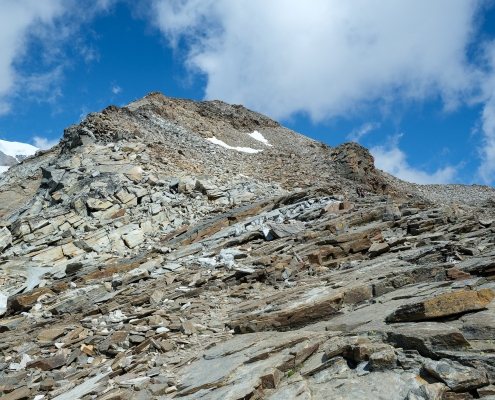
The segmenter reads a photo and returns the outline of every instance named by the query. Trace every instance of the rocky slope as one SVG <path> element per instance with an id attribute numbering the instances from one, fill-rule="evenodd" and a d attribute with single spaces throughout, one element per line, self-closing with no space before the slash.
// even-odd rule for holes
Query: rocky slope
<path id="1" fill-rule="evenodd" d="M 375 169 L 372 155 L 354 142 L 332 148 L 284 128 L 275 121 L 237 105 L 166 98 L 155 92 L 120 109 L 112 106 L 66 129 L 59 145 L 11 167 L 0 179 L 0 392 L 5 399 L 279 399 L 490 399 L 495 397 L 495 281 L 495 190 L 480 186 L 408 184 Z M 365 199 L 354 196 L 356 185 L 369 188 Z"/>

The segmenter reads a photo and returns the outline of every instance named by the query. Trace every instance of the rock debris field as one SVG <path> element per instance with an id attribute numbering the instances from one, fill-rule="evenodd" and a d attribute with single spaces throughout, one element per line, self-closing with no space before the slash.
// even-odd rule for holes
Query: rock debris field
<path id="1" fill-rule="evenodd" d="M 17 163 L 0 177 L 0 397 L 7 400 L 28 399 L 86 400 L 149 399 L 321 399 L 386 400 L 495 399 L 495 189 L 486 186 L 420 185 L 403 182 L 375 168 L 372 154 L 354 142 L 332 148 L 286 129 L 273 120 L 238 105 L 167 98 L 158 93 L 153 93 L 122 108 L 111 106 L 66 129 L 58 146 Z M 357 198 L 356 187 L 366 187 L 366 198 Z"/>

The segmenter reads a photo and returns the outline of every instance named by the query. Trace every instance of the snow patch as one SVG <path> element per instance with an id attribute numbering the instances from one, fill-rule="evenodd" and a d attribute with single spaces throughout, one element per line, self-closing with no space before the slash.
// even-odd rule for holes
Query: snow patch
<path id="1" fill-rule="evenodd" d="M 258 150 L 246 147 L 234 147 L 230 146 L 221 140 L 220 140 L 215 137 L 211 138 L 206 139 L 214 144 L 216 144 L 225 148 L 235 150 L 239 152 L 253 153 L 257 153 L 262 151 L 263 150 Z"/>
<path id="2" fill-rule="evenodd" d="M 254 133 L 248 134 L 251 138 L 252 138 L 265 144 L 266 145 L 271 147 L 272 145 L 268 143 L 268 142 L 263 136 L 260 132 L 256 131 L 252 132 Z"/>
<path id="3" fill-rule="evenodd" d="M 5 172 L 9 169 L 9 166 L 0 166 L 0 174 L 4 173 Z"/>
<path id="4" fill-rule="evenodd" d="M 5 154 L 16 158 L 16 156 L 30 156 L 35 154 L 39 149 L 36 147 L 25 143 L 5 141 L 6 140 L 0 140 L 0 150 Z"/>

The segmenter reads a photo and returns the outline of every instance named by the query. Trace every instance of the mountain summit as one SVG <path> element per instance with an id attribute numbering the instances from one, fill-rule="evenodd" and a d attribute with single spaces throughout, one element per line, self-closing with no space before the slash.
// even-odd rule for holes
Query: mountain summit
<path id="1" fill-rule="evenodd" d="M 121 108 L 111 106 L 66 129 L 59 145 L 13 164 L 0 178 L 0 347 L 0 390 L 5 398 L 102 399 L 167 398 L 196 399 L 393 399 L 482 398 L 491 394 L 495 379 L 492 356 L 493 346 L 495 239 L 495 189 L 484 186 L 444 185 L 418 185 L 404 182 L 375 168 L 372 154 L 357 143 L 346 143 L 333 148 L 281 126 L 278 122 L 244 107 L 217 101 L 196 102 L 152 93 Z"/>

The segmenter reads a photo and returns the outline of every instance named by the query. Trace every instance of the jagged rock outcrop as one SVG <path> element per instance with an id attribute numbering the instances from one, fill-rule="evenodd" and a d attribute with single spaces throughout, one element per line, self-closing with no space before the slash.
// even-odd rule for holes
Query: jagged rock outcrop
<path id="1" fill-rule="evenodd" d="M 495 393 L 495 328 L 495 211 L 489 205 L 495 189 L 486 187 L 458 187 L 460 201 L 450 193 L 454 185 L 419 186 L 402 182 L 375 169 L 369 151 L 352 142 L 332 148 L 291 131 L 257 113 L 221 102 L 194 102 L 151 94 L 122 108 L 111 106 L 66 129 L 60 145 L 14 166 L 0 178 L 0 389 L 2 398 L 105 399 L 451 399 L 488 398 Z M 367 186 L 366 198 L 355 196 L 355 186 Z"/>
<path id="2" fill-rule="evenodd" d="M 355 142 L 351 142 L 342 144 L 332 149 L 331 156 L 332 161 L 338 165 L 340 173 L 346 178 L 366 185 L 368 188 L 377 193 L 384 194 L 388 193 L 389 185 L 375 168 L 374 163 L 374 158 L 368 150 Z"/>

